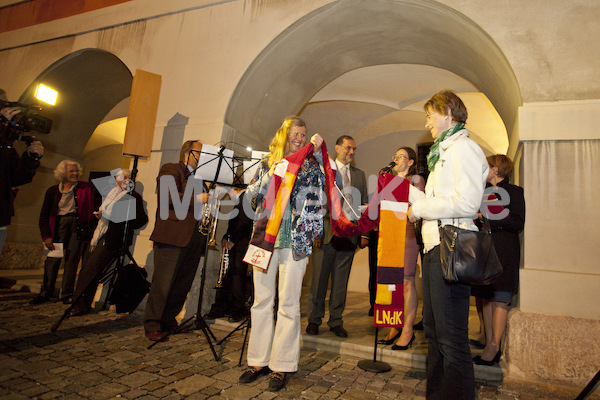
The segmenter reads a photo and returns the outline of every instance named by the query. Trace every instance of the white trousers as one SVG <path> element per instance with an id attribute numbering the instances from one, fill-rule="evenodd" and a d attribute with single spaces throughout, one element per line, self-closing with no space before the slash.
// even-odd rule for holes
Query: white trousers
<path id="1" fill-rule="evenodd" d="M 254 301 L 251 311 L 251 329 L 248 347 L 247 361 L 249 366 L 260 367 L 268 366 L 272 371 L 283 372 L 297 372 L 300 354 L 300 337 L 301 333 L 300 318 L 300 301 L 302 282 L 308 262 L 308 257 L 295 261 L 289 248 L 275 248 L 267 272 L 255 266 L 253 275 L 254 285 Z M 274 320 L 274 299 L 278 287 L 278 300 L 277 321 Z M 279 272 L 279 280 L 277 284 L 277 276 Z"/>

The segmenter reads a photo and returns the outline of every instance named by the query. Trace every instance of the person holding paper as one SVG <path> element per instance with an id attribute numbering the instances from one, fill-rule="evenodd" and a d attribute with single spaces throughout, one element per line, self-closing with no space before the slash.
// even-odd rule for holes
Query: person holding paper
<path id="1" fill-rule="evenodd" d="M 323 203 L 325 178 L 316 157 L 321 157 L 320 150 L 323 140 L 317 133 L 310 139 L 314 147 L 314 152 L 305 146 L 307 135 L 306 123 L 298 116 L 288 116 L 283 122 L 269 146 L 270 152 L 261 162 L 251 183 L 247 188 L 246 195 L 255 209 L 260 212 L 267 203 L 263 203 L 270 185 L 282 181 L 280 189 L 284 191 L 291 189 L 284 183 L 289 179 L 295 179 L 287 203 L 274 205 L 273 214 L 281 215 L 281 223 L 277 231 L 273 251 L 266 270 L 253 263 L 254 301 L 251 311 L 251 330 L 247 354 L 248 368 L 238 380 L 242 383 L 249 383 L 272 371 L 268 388 L 273 393 L 285 387 L 286 375 L 297 371 L 300 353 L 300 298 L 303 278 L 314 241 L 323 237 Z M 277 321 L 273 318 L 274 300 L 277 292 L 278 298 Z M 291 171 L 297 171 L 297 175 L 293 177 Z M 259 224 L 255 224 L 255 235 Z"/>
<path id="2" fill-rule="evenodd" d="M 177 327 L 176 317 L 182 309 L 195 277 L 199 262 L 205 251 L 206 237 L 199 230 L 199 223 L 194 214 L 195 205 L 208 203 L 208 189 L 201 179 L 196 179 L 194 175 L 200 158 L 202 142 L 195 140 L 185 142 L 182 146 L 179 163 L 167 163 L 162 166 L 157 177 L 157 187 L 158 205 L 155 226 L 150 238 L 154 243 L 154 273 L 145 311 L 144 329 L 146 337 L 153 342 L 161 340 Z"/>
<path id="3" fill-rule="evenodd" d="M 66 305 L 70 302 L 73 294 L 78 265 L 90 240 L 95 227 L 96 221 L 93 215 L 94 207 L 94 200 L 91 184 L 79 180 L 82 170 L 81 166 L 77 161 L 63 160 L 58 165 L 54 171 L 54 175 L 60 183 L 49 188 L 46 192 L 39 219 L 39 227 L 44 245 L 49 252 L 45 262 L 43 282 L 40 293 L 30 303 L 37 304 L 48 302 L 53 295 L 58 272 L 61 262 L 64 258 L 64 272 L 62 282 L 61 298 Z M 56 248 L 62 246 L 62 252 Z"/>

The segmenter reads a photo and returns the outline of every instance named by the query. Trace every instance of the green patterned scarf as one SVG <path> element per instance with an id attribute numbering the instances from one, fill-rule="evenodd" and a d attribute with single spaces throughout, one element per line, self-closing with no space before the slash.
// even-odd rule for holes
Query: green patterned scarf
<path id="1" fill-rule="evenodd" d="M 428 170 L 433 171 L 436 163 L 439 159 L 440 155 L 439 147 L 441 142 L 450 137 L 462 129 L 463 129 L 464 125 L 463 123 L 459 123 L 445 131 L 435 140 L 433 145 L 431 146 L 430 151 L 427 157 Z"/>

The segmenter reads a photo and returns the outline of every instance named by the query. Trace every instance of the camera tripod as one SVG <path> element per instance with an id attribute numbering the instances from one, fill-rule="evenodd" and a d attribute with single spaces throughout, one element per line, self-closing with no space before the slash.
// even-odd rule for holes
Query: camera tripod
<path id="1" fill-rule="evenodd" d="M 244 336 L 238 363 L 238 366 L 241 366 L 244 352 L 248 337 L 249 331 L 251 327 L 251 319 L 250 315 L 246 315 L 238 325 L 233 330 L 217 343 L 219 346 L 236 332 L 240 330 L 244 330 L 245 328 Z M 253 302 L 253 290 L 249 302 L 251 305 Z"/>
<path id="2" fill-rule="evenodd" d="M 109 300 L 111 296 L 113 287 L 120 268 L 124 265 L 121 250 L 116 255 L 115 254 L 100 272 L 82 291 L 73 301 L 56 323 L 51 328 L 51 332 L 55 332 L 63 321 L 70 316 L 70 313 L 87 292 L 89 288 L 97 282 L 104 284 L 108 283 L 109 285 L 106 297 L 102 306 L 102 310 L 106 309 Z M 133 264 L 138 267 L 129 250 L 127 249 L 124 253 Z"/>

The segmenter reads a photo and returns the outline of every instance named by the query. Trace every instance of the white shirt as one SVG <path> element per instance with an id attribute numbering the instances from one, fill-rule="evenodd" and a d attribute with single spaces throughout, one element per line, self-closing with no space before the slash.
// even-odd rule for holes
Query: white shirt
<path id="1" fill-rule="evenodd" d="M 474 223 L 481 204 L 489 167 L 483 151 L 474 141 L 470 139 L 467 131 L 463 129 L 444 141 L 440 145 L 440 157 L 433 170 L 428 177 L 425 190 L 426 198 L 415 202 L 412 206 L 414 217 L 423 219 L 422 233 L 425 252 L 440 244 L 438 224 L 439 219 L 442 225 L 450 224 L 465 229 L 478 230 Z"/>
<path id="2" fill-rule="evenodd" d="M 352 184 L 350 170 L 350 165 L 349 163 L 345 165 L 342 163 L 336 158 L 335 162 L 338 170 L 341 175 L 346 175 L 348 179 L 349 185 L 351 185 Z"/>

